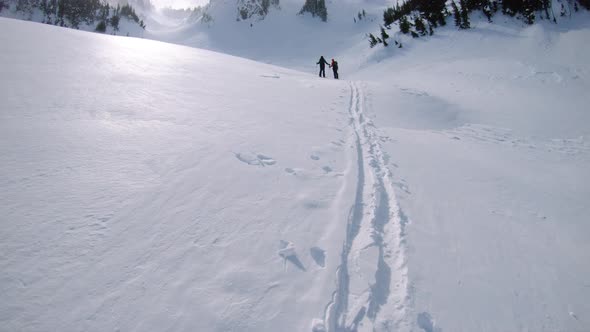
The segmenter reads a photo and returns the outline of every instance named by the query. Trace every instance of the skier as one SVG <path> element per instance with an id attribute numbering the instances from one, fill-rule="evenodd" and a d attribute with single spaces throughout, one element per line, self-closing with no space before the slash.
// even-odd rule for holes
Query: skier
<path id="1" fill-rule="evenodd" d="M 320 70 L 319 75 L 320 77 L 324 77 L 325 79 L 325 65 L 328 64 L 329 66 L 329 63 L 325 60 L 323 56 L 321 56 L 319 60 L 320 61 L 316 63 L 320 65 Z"/>
<path id="2" fill-rule="evenodd" d="M 334 79 L 339 79 L 338 74 L 338 63 L 333 58 L 330 67 L 333 69 Z"/>

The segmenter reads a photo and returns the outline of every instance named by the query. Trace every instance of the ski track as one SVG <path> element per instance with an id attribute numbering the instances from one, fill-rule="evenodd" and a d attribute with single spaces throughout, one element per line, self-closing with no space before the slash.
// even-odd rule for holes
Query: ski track
<path id="1" fill-rule="evenodd" d="M 353 130 L 357 153 L 357 183 L 355 201 L 348 216 L 346 236 L 342 249 L 340 265 L 337 270 L 336 287 L 331 300 L 327 305 L 324 319 L 328 332 L 356 331 L 360 330 L 385 331 L 404 329 L 408 298 L 408 286 L 404 237 L 404 231 L 406 220 L 396 201 L 391 173 L 388 168 L 376 134 L 373 123 L 364 116 L 365 104 L 363 89 L 358 83 L 350 82 L 351 95 L 349 104 L 350 124 Z"/>

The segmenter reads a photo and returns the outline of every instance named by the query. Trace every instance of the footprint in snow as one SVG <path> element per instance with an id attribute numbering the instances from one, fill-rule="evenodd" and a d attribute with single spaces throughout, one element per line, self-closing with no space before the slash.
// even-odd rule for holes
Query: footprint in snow
<path id="1" fill-rule="evenodd" d="M 262 154 L 242 153 L 234 153 L 237 159 L 249 165 L 260 166 L 262 167 L 269 166 L 276 164 L 276 161 L 269 157 Z"/>
<path id="2" fill-rule="evenodd" d="M 317 265 L 323 268 L 324 268 L 326 264 L 325 263 L 326 259 L 325 252 L 324 250 L 318 247 L 312 247 L 310 250 L 310 254 L 313 259 Z"/>
<path id="3" fill-rule="evenodd" d="M 264 74 L 259 76 L 266 78 L 271 78 L 278 79 L 281 77 L 277 74 Z"/>
<path id="4" fill-rule="evenodd" d="M 320 157 L 315 155 L 311 155 L 310 157 L 312 160 L 316 160 L 316 161 L 320 159 Z"/>
<path id="5" fill-rule="evenodd" d="M 432 316 L 427 312 L 423 312 L 418 314 L 417 319 L 418 326 L 425 332 L 442 332 L 442 328 L 436 327 L 435 321 L 434 323 Z"/>
<path id="6" fill-rule="evenodd" d="M 287 261 L 290 262 L 301 270 L 306 272 L 306 269 L 302 262 L 299 259 L 296 253 L 294 244 L 291 242 L 281 240 L 279 246 L 278 255 L 284 259 L 284 266 L 285 272 L 287 269 Z"/>

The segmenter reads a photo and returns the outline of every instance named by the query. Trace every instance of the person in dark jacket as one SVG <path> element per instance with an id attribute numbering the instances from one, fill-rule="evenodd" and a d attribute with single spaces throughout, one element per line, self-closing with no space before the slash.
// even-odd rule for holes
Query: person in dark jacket
<path id="1" fill-rule="evenodd" d="M 334 79 L 339 79 L 338 74 L 338 63 L 333 58 L 330 67 L 333 69 Z"/>
<path id="2" fill-rule="evenodd" d="M 325 77 L 325 65 L 329 65 L 329 63 L 325 60 L 323 56 L 321 56 L 319 60 L 320 61 L 316 63 L 320 65 L 320 69 L 319 76 L 321 77 Z"/>

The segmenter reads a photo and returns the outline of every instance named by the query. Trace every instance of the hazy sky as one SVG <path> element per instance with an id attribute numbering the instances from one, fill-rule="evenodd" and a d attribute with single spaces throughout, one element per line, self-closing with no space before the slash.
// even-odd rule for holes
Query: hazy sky
<path id="1" fill-rule="evenodd" d="M 175 8 L 182 8 L 193 7 L 207 4 L 209 0 L 151 0 L 152 3 L 157 7 L 165 7 L 169 6 Z"/>

